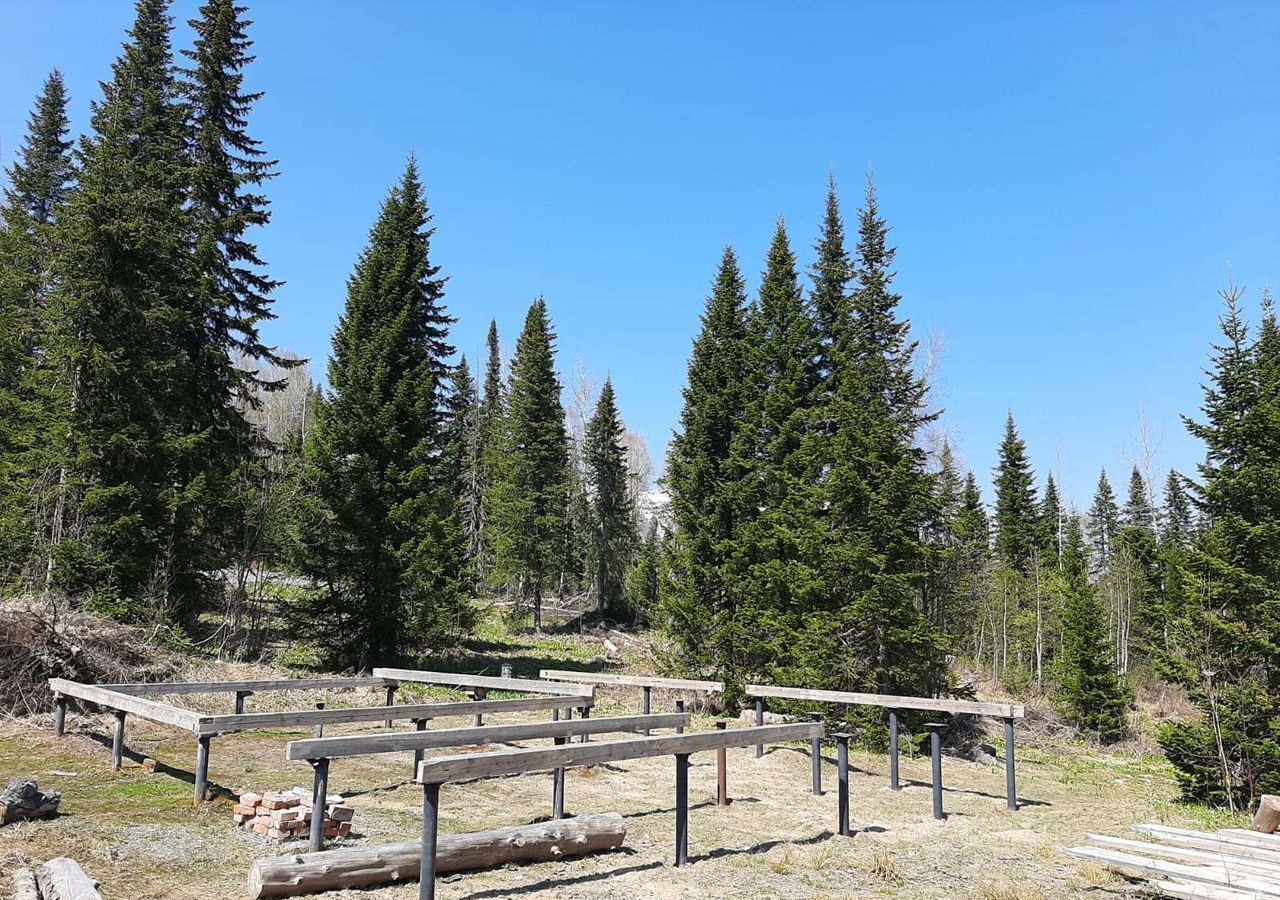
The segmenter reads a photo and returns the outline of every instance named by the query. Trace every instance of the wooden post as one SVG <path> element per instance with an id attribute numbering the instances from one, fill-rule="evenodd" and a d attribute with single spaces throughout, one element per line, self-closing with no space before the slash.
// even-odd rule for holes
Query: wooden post
<path id="1" fill-rule="evenodd" d="M 389 707 L 394 705 L 397 686 L 393 684 L 386 687 L 386 701 L 385 705 Z M 392 728 L 393 720 L 387 718 L 384 722 L 384 729 L 389 730 Z"/>
<path id="2" fill-rule="evenodd" d="M 557 767 L 553 773 L 553 819 L 564 819 L 565 789 L 565 767 Z M 565 744 L 565 739 L 557 736 L 554 740 L 556 747 Z"/>
<path id="3" fill-rule="evenodd" d="M 313 731 L 315 739 L 323 737 L 324 725 L 321 723 L 315 725 Z M 318 710 L 322 710 L 326 707 L 324 701 L 317 701 L 314 707 Z"/>
<path id="4" fill-rule="evenodd" d="M 195 803 L 199 804 L 204 801 L 207 793 L 209 757 L 210 751 L 211 735 L 198 735 L 197 740 L 197 753 L 195 779 Z"/>
<path id="5" fill-rule="evenodd" d="M 1007 806 L 1010 811 L 1017 811 L 1018 807 L 1016 792 L 1016 773 L 1015 750 L 1014 721 L 1012 717 L 1004 718 L 1005 746 L 1005 755 Z"/>
<path id="6" fill-rule="evenodd" d="M 420 747 L 414 751 L 413 771 L 410 778 L 416 778 L 417 770 L 419 765 L 424 757 L 424 750 Z M 415 730 L 420 732 L 426 730 L 427 726 L 427 720 L 422 718 L 413 720 Z"/>
<path id="7" fill-rule="evenodd" d="M 245 690 L 235 691 L 235 715 L 243 715 L 245 712 L 245 699 L 253 694 L 253 691 Z"/>
<path id="8" fill-rule="evenodd" d="M 115 710 L 115 725 L 112 749 L 112 758 L 111 769 L 116 770 L 121 769 L 124 744 L 125 725 L 126 713 L 122 710 Z"/>
<path id="9" fill-rule="evenodd" d="M 764 699 L 760 697 L 756 697 L 756 723 L 757 727 L 762 727 L 764 723 Z M 756 758 L 763 757 L 763 744 L 761 743 L 756 745 Z"/>
<path id="10" fill-rule="evenodd" d="M 896 791 L 901 790 L 899 775 L 899 756 L 898 723 L 896 711 L 890 709 L 888 713 L 889 729 L 889 753 L 891 789 Z"/>
<path id="11" fill-rule="evenodd" d="M 645 715 L 649 715 L 651 711 L 651 686 L 645 686 L 641 689 L 643 690 L 642 713 Z M 643 732 L 644 736 L 650 736 L 650 731 L 647 727 Z"/>
<path id="12" fill-rule="evenodd" d="M 474 688 L 472 694 L 473 700 L 478 701 L 484 700 L 487 694 L 486 688 Z M 474 727 L 483 727 L 483 713 L 477 713 L 474 718 Z"/>
<path id="13" fill-rule="evenodd" d="M 682 866 L 688 862 L 688 778 L 689 754 L 676 754 L 676 855 L 675 866 Z"/>
<path id="14" fill-rule="evenodd" d="M 590 717 L 591 707 L 589 706 L 580 707 L 580 717 L 583 719 L 587 719 Z M 588 733 L 584 732 L 581 737 L 581 742 L 585 743 L 589 742 L 590 735 Z"/>
<path id="15" fill-rule="evenodd" d="M 682 699 L 676 699 L 676 711 L 679 713 L 683 713 L 685 709 L 685 701 Z M 683 734 L 684 732 L 683 726 L 677 725 L 675 729 L 675 734 Z"/>
<path id="16" fill-rule="evenodd" d="M 935 819 L 941 820 L 945 817 L 943 809 L 942 781 L 941 742 L 941 729 L 945 727 L 945 723 L 927 723 L 930 733 L 932 772 L 933 815 Z"/>
<path id="17" fill-rule="evenodd" d="M 314 776 L 312 799 L 312 816 L 310 828 L 310 850 L 314 852 L 322 849 L 327 795 L 327 785 L 330 759 L 325 758 L 313 760 Z"/>
<path id="18" fill-rule="evenodd" d="M 440 784 L 436 783 L 424 784 L 423 815 L 421 841 L 421 854 L 419 900 L 435 900 L 435 880 Z"/>
<path id="19" fill-rule="evenodd" d="M 730 805 L 727 795 L 727 749 L 721 746 L 717 751 L 717 805 L 722 806 Z M 727 722 L 720 720 L 715 723 L 716 729 L 723 731 L 727 726 Z"/>
<path id="20" fill-rule="evenodd" d="M 552 721 L 559 721 L 560 715 L 560 711 L 558 707 L 552 709 Z"/>
<path id="21" fill-rule="evenodd" d="M 821 739 L 815 736 L 811 740 L 811 768 L 812 790 L 813 795 L 822 796 L 821 775 Z M 822 713 L 814 712 L 809 715 L 814 722 L 822 722 Z"/>
<path id="22" fill-rule="evenodd" d="M 66 697 L 60 694 L 55 694 L 55 716 L 54 723 L 55 735 L 59 737 L 63 736 L 65 729 L 65 722 L 67 706 L 68 701 Z"/>
<path id="23" fill-rule="evenodd" d="M 833 735 L 837 741 L 838 767 L 838 834 L 842 836 L 852 836 L 849 815 L 849 767 L 848 754 L 850 734 L 846 733 L 837 733 Z"/>

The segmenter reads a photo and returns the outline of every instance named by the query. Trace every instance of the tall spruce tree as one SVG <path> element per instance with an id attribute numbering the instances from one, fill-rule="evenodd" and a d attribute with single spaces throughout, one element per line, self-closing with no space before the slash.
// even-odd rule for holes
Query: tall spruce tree
<path id="1" fill-rule="evenodd" d="M 448 477 L 446 446 L 449 434 L 442 373 L 447 372 L 449 318 L 443 306 L 444 279 L 431 259 L 430 246 L 434 231 L 415 160 L 411 156 L 398 183 L 390 190 L 350 279 L 346 306 L 335 333 L 328 371 L 329 392 L 308 439 L 308 467 L 315 499 L 311 520 L 303 530 L 305 572 L 321 585 L 313 605 L 318 638 L 340 662 L 363 669 L 398 658 L 421 645 L 437 645 L 469 627 L 471 614 L 459 587 L 464 565 L 461 533 L 455 510 L 455 485 Z"/>
<path id="2" fill-rule="evenodd" d="M 480 421 L 482 409 L 476 383 L 471 374 L 467 359 L 463 356 L 454 370 L 450 398 L 449 475 L 455 481 L 458 500 L 458 515 L 462 531 L 466 560 L 466 588 L 474 594 L 484 573 L 483 562 L 484 493 L 485 489 L 483 435 Z"/>
<path id="3" fill-rule="evenodd" d="M 850 326 L 850 287 L 853 277 L 853 264 L 845 244 L 845 233 L 834 176 L 828 178 L 826 204 L 818 240 L 815 246 L 816 260 L 810 270 L 811 288 L 809 298 L 816 326 L 818 348 L 816 362 L 819 390 L 824 394 L 817 406 L 824 408 L 834 388 L 833 378 L 837 373 L 834 356 L 842 335 Z"/>
<path id="4" fill-rule="evenodd" d="M 497 322 L 491 319 L 486 339 L 486 360 L 482 395 L 477 417 L 476 454 L 479 505 L 473 512 L 478 539 L 474 542 L 474 563 L 479 588 L 486 588 L 494 563 L 494 549 L 490 518 L 490 498 L 501 463 L 504 421 L 506 413 L 506 396 L 502 376 L 502 363 Z"/>
<path id="5" fill-rule="evenodd" d="M 659 599 L 661 539 L 658 520 L 654 518 L 650 522 L 644 538 L 641 542 L 632 565 L 626 576 L 626 604 L 629 615 L 638 622 L 647 621 Z"/>
<path id="6" fill-rule="evenodd" d="M 491 517 L 498 570 L 532 606 L 535 628 L 541 628 L 542 601 L 560 571 L 563 562 L 568 511 L 569 462 L 564 410 L 561 401 L 561 384 L 555 368 L 555 336 L 544 299 L 539 297 L 530 307 L 512 359 L 501 467 L 490 495 Z"/>
<path id="7" fill-rule="evenodd" d="M 1047 477 L 1043 496 L 1038 508 L 1038 541 L 1042 557 L 1056 567 L 1059 562 L 1063 537 L 1063 527 L 1061 502 L 1054 477 L 1051 472 Z"/>
<path id="8" fill-rule="evenodd" d="M 1095 571 L 1100 572 L 1106 571 L 1110 566 L 1119 532 L 1119 511 L 1114 492 L 1104 469 L 1100 474 L 1089 516 L 1089 537 L 1092 561 Z"/>
<path id="9" fill-rule="evenodd" d="M 586 428 L 584 452 L 590 500 L 593 508 L 590 557 L 594 567 L 593 588 L 599 611 L 617 617 L 625 614 L 625 580 L 636 545 L 636 520 L 628 485 L 628 472 L 624 447 L 621 442 L 624 433 L 611 380 L 606 377 L 592 418 Z"/>
<path id="10" fill-rule="evenodd" d="M 1004 566 L 1017 573 L 1026 574 L 1031 570 L 1034 554 L 1041 538 L 1033 475 L 1025 444 L 1018 434 L 1012 412 L 1007 415 L 1005 431 L 998 453 L 998 463 L 995 473 L 995 504 L 996 552 Z"/>

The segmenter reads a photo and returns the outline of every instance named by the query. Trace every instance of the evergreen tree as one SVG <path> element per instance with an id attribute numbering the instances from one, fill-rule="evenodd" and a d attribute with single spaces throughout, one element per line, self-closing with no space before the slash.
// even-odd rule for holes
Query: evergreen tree
<path id="1" fill-rule="evenodd" d="M 1190 500 L 1186 491 L 1184 479 L 1175 470 L 1170 470 L 1166 479 L 1160 540 L 1163 546 L 1186 548 L 1193 534 L 1193 524 Z"/>
<path id="2" fill-rule="evenodd" d="M 1119 512 L 1114 493 L 1104 469 L 1101 471 L 1089 517 L 1089 532 L 1094 570 L 1103 573 L 1110 565 L 1119 531 Z"/>
<path id="3" fill-rule="evenodd" d="M 482 396 L 478 413 L 476 430 L 477 496 L 478 504 L 472 511 L 477 540 L 473 541 L 473 556 L 478 586 L 484 586 L 493 567 L 494 551 L 490 519 L 490 496 L 495 484 L 496 474 L 501 468 L 506 397 L 502 377 L 502 365 L 496 321 L 491 320 L 486 339 L 487 355 Z"/>
<path id="4" fill-rule="evenodd" d="M 1061 503 L 1054 477 L 1051 472 L 1047 477 L 1043 496 L 1038 509 L 1038 545 L 1043 557 L 1056 566 L 1060 558 L 1063 526 Z"/>
<path id="5" fill-rule="evenodd" d="M 449 317 L 443 308 L 444 279 L 430 259 L 431 219 L 415 161 L 411 155 L 401 180 L 390 190 L 349 281 L 346 306 L 334 336 L 328 374 L 330 393 L 311 432 L 306 453 L 316 503 L 302 536 L 306 548 L 304 571 L 322 585 L 313 605 L 319 637 L 338 660 L 362 669 L 401 657 L 418 643 L 437 644 L 470 626 L 470 613 L 459 587 L 464 565 L 462 537 L 455 510 L 455 485 L 448 477 L 446 446 L 449 434 L 442 373 L 447 371 Z"/>
<path id="6" fill-rule="evenodd" d="M 621 443 L 624 430 L 618 411 L 611 379 L 606 378 L 592 418 L 587 425 L 584 450 L 588 483 L 593 508 L 592 525 L 591 558 L 594 564 L 593 580 L 598 610 L 616 617 L 624 613 L 625 579 L 636 542 L 636 521 L 628 486 L 628 473 L 624 448 Z"/>
<path id="7" fill-rule="evenodd" d="M 1079 519 L 1073 515 L 1067 521 L 1062 561 L 1062 572 L 1066 587 L 1066 604 L 1063 616 L 1063 644 L 1060 665 L 1060 696 L 1072 720 L 1084 730 L 1095 734 L 1105 743 L 1123 736 L 1126 726 L 1125 714 L 1128 703 L 1127 693 L 1117 676 L 1106 632 L 1106 615 L 1088 578 L 1088 566 Z"/>
<path id="8" fill-rule="evenodd" d="M 645 622 L 659 599 L 661 542 L 657 518 L 650 521 L 644 540 L 640 544 L 633 563 L 626 576 L 626 605 L 629 613 L 636 621 Z"/>
<path id="9" fill-rule="evenodd" d="M 995 508 L 996 552 L 1004 566 L 1017 573 L 1027 574 L 1032 566 L 1034 553 L 1041 539 L 1034 484 L 1034 476 L 1026 452 L 1025 444 L 1018 435 L 1012 413 L 1008 413 L 1005 434 L 999 449 L 999 460 L 995 475 L 996 504 Z"/>
<path id="10" fill-rule="evenodd" d="M 535 628 L 541 629 L 542 599 L 561 568 L 567 515 L 569 470 L 568 445 L 559 379 L 555 369 L 554 335 L 544 299 L 540 297 L 531 305 L 513 357 L 508 394 L 508 409 L 502 451 L 503 463 L 490 497 L 491 513 L 498 570 L 510 581 L 519 585 L 521 596 L 532 603 Z"/>
<path id="11" fill-rule="evenodd" d="M 481 401 L 465 355 L 454 370 L 450 404 L 451 420 L 449 475 L 455 480 L 458 499 L 458 515 L 462 529 L 468 574 L 467 589 L 474 594 L 483 575 L 484 478 L 483 437 L 480 420 L 482 411 Z"/>
<path id="12" fill-rule="evenodd" d="M 958 598 L 958 579 L 961 575 L 961 555 L 958 538 L 955 532 L 956 521 L 962 510 L 964 486 L 949 442 L 945 441 L 939 456 L 939 467 L 935 479 L 935 501 L 932 515 L 925 528 L 925 542 L 930 574 L 925 583 L 924 606 L 930 618 L 942 633 L 954 638 L 958 610 L 954 608 Z"/>
<path id="13" fill-rule="evenodd" d="M 834 390 L 833 376 L 837 374 L 834 357 L 836 348 L 850 324 L 850 308 L 849 291 L 853 276 L 853 265 L 845 244 L 845 233 L 833 174 L 829 176 L 825 211 L 815 249 L 817 258 L 810 271 L 812 286 L 809 298 L 816 326 L 818 346 L 816 364 L 819 389 L 826 400 Z"/>

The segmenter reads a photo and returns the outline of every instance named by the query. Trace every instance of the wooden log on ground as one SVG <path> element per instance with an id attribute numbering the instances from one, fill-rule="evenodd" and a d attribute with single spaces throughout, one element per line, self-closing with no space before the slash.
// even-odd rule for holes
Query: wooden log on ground
<path id="1" fill-rule="evenodd" d="M 36 878 L 40 888 L 42 900 L 102 900 L 95 881 L 88 876 L 77 862 L 69 858 L 61 857 L 50 860 L 39 867 L 36 871 Z"/>
<path id="2" fill-rule="evenodd" d="M 1261 798 L 1258 809 L 1253 818 L 1251 827 L 1253 831 L 1265 834 L 1273 834 L 1280 826 L 1280 797 L 1264 794 Z"/>
<path id="3" fill-rule="evenodd" d="M 12 895 L 13 900 L 41 900 L 34 869 L 26 867 L 20 867 L 14 873 L 11 881 Z"/>
<path id="4" fill-rule="evenodd" d="M 437 851 L 437 874 L 478 869 L 513 862 L 538 862 L 616 849 L 625 841 L 626 820 L 617 812 L 439 837 Z M 421 841 L 407 842 L 260 858 L 251 865 L 248 880 L 250 898 L 283 897 L 333 890 L 373 886 L 418 879 L 420 871 Z"/>

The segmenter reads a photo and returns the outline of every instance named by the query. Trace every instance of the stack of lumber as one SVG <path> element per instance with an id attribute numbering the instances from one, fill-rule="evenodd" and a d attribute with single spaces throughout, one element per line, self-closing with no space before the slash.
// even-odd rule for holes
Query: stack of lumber
<path id="1" fill-rule="evenodd" d="M 13 876 L 11 886 L 13 900 L 102 900 L 97 888 L 97 883 L 87 875 L 76 861 L 64 856 L 49 861 L 34 869 L 19 867 Z"/>
<path id="2" fill-rule="evenodd" d="M 1148 879 L 1154 889 L 1164 896 L 1200 900 L 1261 900 L 1265 898 L 1280 898 L 1280 835 L 1233 828 L 1207 832 L 1150 824 L 1138 824 L 1133 829 L 1149 840 L 1135 840 L 1095 834 L 1088 834 L 1089 840 L 1098 846 L 1073 847 L 1066 852 L 1072 856 L 1103 864 L 1124 874 Z"/>
<path id="3" fill-rule="evenodd" d="M 240 794 L 238 802 L 233 809 L 234 821 L 238 826 L 264 836 L 269 842 L 278 843 L 291 839 L 304 839 L 309 836 L 313 814 L 312 793 L 300 787 L 295 787 L 286 791 L 271 791 L 261 794 L 247 792 Z M 325 838 L 347 837 L 351 829 L 354 811 L 340 795 L 328 798 L 323 812 L 324 818 L 323 833 Z"/>

